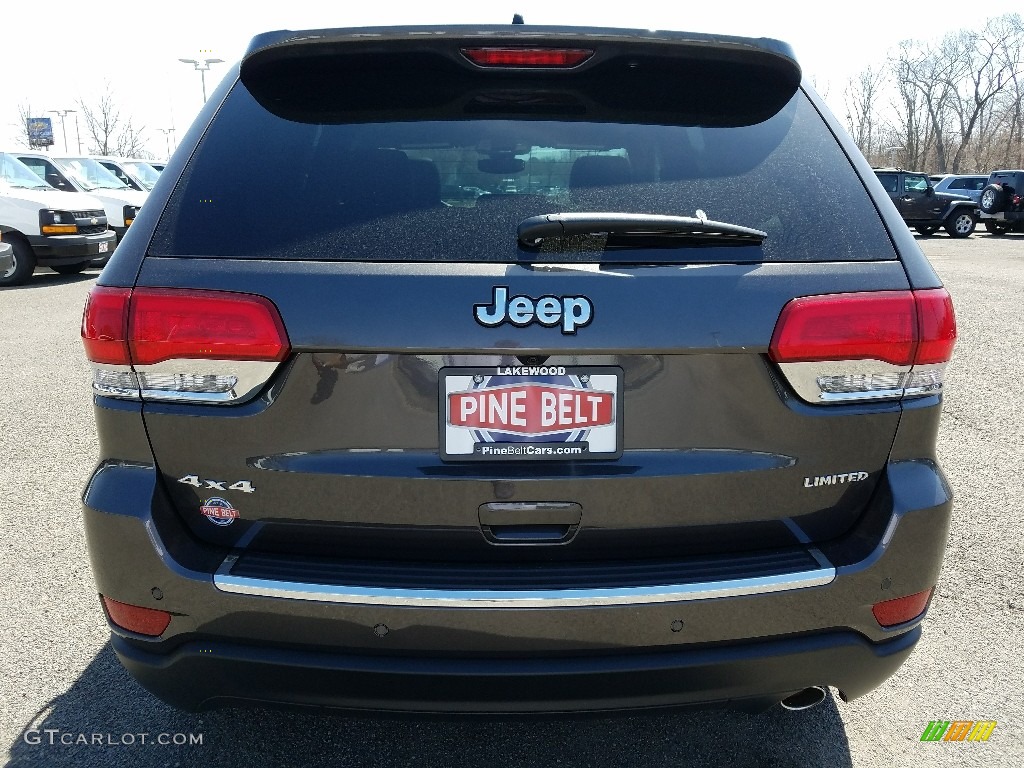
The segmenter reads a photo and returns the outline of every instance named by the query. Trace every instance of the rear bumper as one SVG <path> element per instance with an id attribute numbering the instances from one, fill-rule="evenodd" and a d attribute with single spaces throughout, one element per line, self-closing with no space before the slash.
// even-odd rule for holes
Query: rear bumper
<path id="1" fill-rule="evenodd" d="M 304 582 L 327 590 L 304 589 L 297 581 L 245 585 L 242 591 L 225 591 L 214 583 L 234 553 L 196 540 L 166 502 L 156 468 L 141 459 L 148 450 L 135 405 L 123 403 L 101 420 L 121 449 L 140 459 L 103 463 L 94 475 L 84 496 L 84 525 L 98 591 L 116 601 L 171 612 L 171 624 L 160 638 L 148 638 L 111 626 L 114 648 L 126 668 L 158 697 L 185 709 L 210 708 L 242 701 L 402 712 L 485 712 L 593 711 L 750 701 L 772 702 L 811 685 L 836 686 L 847 700 L 869 692 L 891 675 L 909 655 L 920 634 L 921 617 L 888 630 L 879 627 L 870 609 L 874 603 L 927 590 L 937 583 L 948 534 L 952 496 L 939 468 L 929 459 L 890 462 L 874 501 L 848 535 L 818 548 L 832 572 L 822 580 L 795 578 L 805 571 L 794 568 L 789 579 L 755 578 L 756 589 L 736 580 L 697 578 L 665 583 L 678 591 L 649 600 L 598 599 L 539 591 L 520 604 L 521 594 L 461 594 L 453 605 L 437 593 L 421 604 L 382 590 L 369 594 L 337 589 L 337 574 Z"/>
<path id="2" fill-rule="evenodd" d="M 194 711 L 241 703 L 317 706 L 351 710 L 480 714 L 554 712 L 593 712 L 715 704 L 742 707 L 747 703 L 776 701 L 811 685 L 831 683 L 850 699 L 872 690 L 895 672 L 911 652 L 922 632 L 918 627 L 887 642 L 872 643 L 852 632 L 835 632 L 795 638 L 778 638 L 754 643 L 656 653 L 545 658 L 485 659 L 368 656 L 247 646 L 219 641 L 187 643 L 168 655 L 148 653 L 114 635 L 113 647 L 123 665 L 145 688 L 177 707 Z"/>

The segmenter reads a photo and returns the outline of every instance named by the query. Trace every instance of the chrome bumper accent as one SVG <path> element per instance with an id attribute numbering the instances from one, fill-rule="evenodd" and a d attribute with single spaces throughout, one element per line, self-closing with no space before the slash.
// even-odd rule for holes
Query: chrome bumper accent
<path id="1" fill-rule="evenodd" d="M 554 608 L 668 603 L 763 594 L 827 585 L 835 579 L 835 569 L 817 550 L 811 550 L 821 567 L 813 570 L 769 576 L 707 582 L 614 588 L 535 590 L 460 590 L 384 588 L 303 583 L 234 576 L 229 573 L 238 556 L 230 554 L 213 578 L 215 588 L 224 592 L 243 595 L 361 605 L 466 608 Z"/>

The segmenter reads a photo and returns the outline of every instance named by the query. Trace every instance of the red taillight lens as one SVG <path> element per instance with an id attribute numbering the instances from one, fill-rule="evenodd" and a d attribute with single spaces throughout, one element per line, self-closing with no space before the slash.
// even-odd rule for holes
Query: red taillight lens
<path id="1" fill-rule="evenodd" d="M 578 66 L 593 55 L 593 50 L 581 49 L 502 48 L 495 47 L 462 49 L 462 53 L 471 61 L 479 66 L 492 67 L 533 67 L 566 68 Z"/>
<path id="2" fill-rule="evenodd" d="M 800 362 L 846 360 L 879 360 L 898 365 L 908 365 L 912 363 L 916 338 L 916 317 L 914 297 L 911 291 L 837 294 L 793 299 L 784 308 L 776 325 L 770 348 L 771 357 L 776 362 Z"/>
<path id="3" fill-rule="evenodd" d="M 102 603 L 111 622 L 120 627 L 129 631 L 148 636 L 159 636 L 166 630 L 172 618 L 169 612 L 122 603 L 102 595 Z"/>
<path id="4" fill-rule="evenodd" d="M 878 360 L 900 366 L 942 363 L 949 360 L 956 338 L 955 317 L 951 298 L 944 288 L 925 290 L 838 294 L 804 297 L 790 301 L 784 308 L 776 325 L 770 348 L 771 359 L 779 363 L 845 360 Z"/>
<path id="5" fill-rule="evenodd" d="M 135 290 L 132 296 L 128 328 L 132 364 L 147 365 L 171 359 L 245 360 L 280 362 L 287 356 L 289 349 L 288 338 L 276 307 L 265 297 L 224 292 L 142 288 Z"/>
<path id="6" fill-rule="evenodd" d="M 97 363 L 120 365 L 127 365 L 131 362 L 128 357 L 127 332 L 128 304 L 132 289 L 94 286 L 89 294 L 83 315 L 81 332 L 87 358 L 91 361 Z"/>
<path id="7" fill-rule="evenodd" d="M 270 300 L 256 295 L 207 290 L 95 287 L 91 293 L 83 316 L 82 335 L 88 359 L 93 362 L 93 391 L 99 395 L 120 398 L 222 404 L 238 402 L 256 394 L 290 352 L 289 340 L 278 310 Z"/>
<path id="8" fill-rule="evenodd" d="M 933 588 L 921 592 L 898 598 L 877 603 L 872 606 L 872 613 L 881 627 L 888 627 L 899 625 L 916 618 L 922 614 L 926 608 L 933 592 Z"/>
<path id="9" fill-rule="evenodd" d="M 956 339 L 956 326 L 954 310 L 951 298 L 946 289 L 937 289 L 914 291 L 919 321 L 919 344 L 914 361 L 915 365 L 944 363 L 950 359 Z"/>

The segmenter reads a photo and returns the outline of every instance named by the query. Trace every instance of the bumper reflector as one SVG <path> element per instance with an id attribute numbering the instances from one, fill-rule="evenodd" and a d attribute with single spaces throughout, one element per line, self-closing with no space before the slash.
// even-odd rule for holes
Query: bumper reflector
<path id="1" fill-rule="evenodd" d="M 877 603 L 872 606 L 872 613 L 881 627 L 892 627 L 912 620 L 918 617 L 925 611 L 933 592 L 934 588 L 906 596 Z"/>
<path id="2" fill-rule="evenodd" d="M 171 614 L 167 612 L 123 603 L 102 596 L 102 602 L 108 617 L 112 623 L 126 630 L 148 636 L 158 636 L 165 631 L 171 620 Z"/>

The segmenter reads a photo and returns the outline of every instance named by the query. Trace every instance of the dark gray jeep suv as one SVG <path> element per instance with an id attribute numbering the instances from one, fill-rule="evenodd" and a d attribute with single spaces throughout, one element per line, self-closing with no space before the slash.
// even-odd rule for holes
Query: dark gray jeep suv
<path id="1" fill-rule="evenodd" d="M 894 169 L 876 169 L 875 173 L 908 226 L 912 226 L 923 236 L 931 236 L 942 226 L 951 238 L 967 237 L 974 232 L 979 214 L 978 205 L 969 195 L 937 191 L 926 174 Z"/>
<path id="2" fill-rule="evenodd" d="M 1024 233 L 1024 170 L 996 170 L 991 173 L 981 194 L 981 217 L 989 233 L 996 235 L 1001 235 L 1016 231 Z"/>
<path id="3" fill-rule="evenodd" d="M 83 319 L 84 348 L 91 363 L 101 457 L 84 493 L 85 526 L 97 585 L 119 659 L 143 686 L 177 706 L 195 710 L 246 702 L 414 712 L 496 713 L 622 709 L 697 704 L 810 707 L 835 687 L 847 700 L 867 693 L 895 672 L 917 643 L 946 545 L 952 495 L 934 455 L 944 373 L 956 336 L 951 300 L 866 162 L 802 76 L 789 47 L 776 41 L 682 33 L 517 26 L 276 31 L 258 37 L 194 124 L 90 295 Z M 829 193 L 808 198 L 800 178 L 827 182 Z"/>

